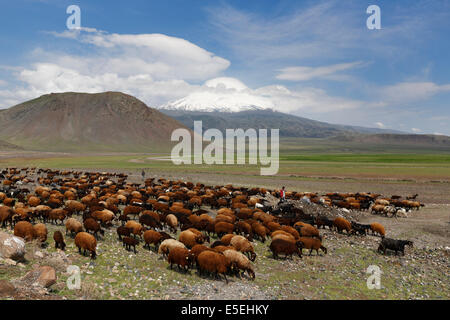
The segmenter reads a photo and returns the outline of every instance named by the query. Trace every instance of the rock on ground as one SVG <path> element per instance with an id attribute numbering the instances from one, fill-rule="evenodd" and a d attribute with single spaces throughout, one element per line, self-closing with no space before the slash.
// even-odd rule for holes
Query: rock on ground
<path id="1" fill-rule="evenodd" d="M 7 259 L 10 259 L 18 261 L 23 260 L 25 253 L 25 242 L 22 238 L 9 234 L 5 232 L 0 232 L 0 257 Z"/>

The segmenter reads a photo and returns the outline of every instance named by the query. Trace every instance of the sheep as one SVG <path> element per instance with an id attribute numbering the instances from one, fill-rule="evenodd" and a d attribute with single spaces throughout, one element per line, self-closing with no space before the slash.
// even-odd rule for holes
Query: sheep
<path id="1" fill-rule="evenodd" d="M 301 251 L 303 251 L 303 247 L 305 249 L 310 249 L 310 251 L 309 255 L 311 255 L 314 248 L 315 251 L 316 249 L 317 256 L 319 253 L 319 249 L 320 249 L 325 253 L 323 254 L 327 254 L 327 250 L 322 244 L 320 240 L 316 238 L 304 237 L 300 237 L 297 241 L 302 243 L 302 246 Z"/>
<path id="2" fill-rule="evenodd" d="M 65 225 L 66 229 L 66 234 L 69 232 L 73 235 L 74 232 L 76 236 L 77 232 L 78 233 L 83 231 L 83 225 L 79 221 L 74 218 L 70 218 L 66 221 Z"/>
<path id="3" fill-rule="evenodd" d="M 118 235 L 119 240 L 122 241 L 122 236 L 130 236 L 131 231 L 130 230 L 130 229 L 124 226 L 121 226 L 117 227 L 116 231 Z"/>
<path id="4" fill-rule="evenodd" d="M 81 249 L 83 249 L 83 255 L 85 255 L 87 250 L 91 252 L 91 257 L 92 259 L 96 259 L 96 250 L 97 242 L 94 236 L 86 232 L 80 232 L 76 235 L 74 240 L 75 244 L 78 248 L 79 253 L 81 254 Z"/>
<path id="5" fill-rule="evenodd" d="M 131 249 L 131 247 L 133 247 L 134 253 L 137 254 L 136 247 L 137 244 L 139 244 L 139 241 L 136 239 L 132 237 L 126 236 L 124 236 L 123 240 L 122 238 L 123 244 L 123 246 L 127 249 L 125 250 L 130 251 Z"/>
<path id="6" fill-rule="evenodd" d="M 225 257 L 227 257 L 231 262 L 232 266 L 236 269 L 246 271 L 251 278 L 255 279 L 255 274 L 254 269 L 250 261 L 245 255 L 240 252 L 233 250 L 225 250 L 223 253 Z"/>
<path id="7" fill-rule="evenodd" d="M 301 259 L 302 257 L 302 243 L 300 242 L 295 243 L 290 241 L 288 241 L 281 239 L 273 239 L 269 247 L 272 252 L 275 259 L 278 259 L 278 254 L 283 253 L 287 259 L 287 256 L 293 257 L 292 256 L 295 252 Z"/>
<path id="8" fill-rule="evenodd" d="M 131 220 L 126 222 L 125 227 L 129 228 L 131 232 L 134 236 L 138 235 L 140 238 L 144 230 L 143 226 L 139 223 L 135 221 Z"/>
<path id="9" fill-rule="evenodd" d="M 256 223 L 252 225 L 252 230 L 254 235 L 260 240 L 264 243 L 266 239 L 267 234 L 266 232 L 266 228 L 262 225 L 258 223 Z"/>
<path id="10" fill-rule="evenodd" d="M 207 250 L 200 253 L 197 258 L 198 268 L 200 274 L 203 274 L 205 272 L 214 273 L 216 277 L 219 277 L 219 274 L 223 274 L 226 282 L 228 285 L 228 281 L 226 277 L 226 274 L 231 264 L 230 260 L 222 254 Z"/>
<path id="11" fill-rule="evenodd" d="M 243 221 L 239 221 L 235 223 L 235 228 L 238 234 L 248 235 L 251 239 L 253 236 L 253 234 L 251 225 Z"/>
<path id="12" fill-rule="evenodd" d="M 289 233 L 294 236 L 295 239 L 298 239 L 300 236 L 298 232 L 295 228 L 294 228 L 290 226 L 284 225 L 281 227 L 281 231 L 282 230 L 288 233 Z"/>
<path id="13" fill-rule="evenodd" d="M 178 220 L 176 216 L 172 214 L 168 214 L 166 217 L 166 223 L 170 229 L 174 232 L 176 232 L 178 225 Z"/>
<path id="14" fill-rule="evenodd" d="M 153 230 L 148 230 L 144 232 L 143 237 L 145 242 L 144 247 L 150 249 L 150 244 L 154 244 L 155 246 L 155 251 L 160 242 L 166 239 L 161 233 Z"/>
<path id="15" fill-rule="evenodd" d="M 41 243 L 43 246 L 47 239 L 47 234 L 48 232 L 46 227 L 45 224 L 40 223 L 33 226 L 34 232 L 34 238 L 39 240 Z"/>
<path id="16" fill-rule="evenodd" d="M 186 247 L 191 248 L 195 245 L 198 244 L 203 244 L 204 242 L 203 237 L 189 230 L 185 230 L 180 233 L 179 238 L 178 240 L 183 243 Z"/>
<path id="17" fill-rule="evenodd" d="M 231 239 L 230 244 L 239 251 L 243 253 L 248 255 L 251 261 L 254 262 L 256 258 L 256 253 L 254 252 L 254 248 L 250 241 L 244 237 L 242 236 L 236 235 Z"/>
<path id="18" fill-rule="evenodd" d="M 215 224 L 214 229 L 216 234 L 220 237 L 224 235 L 225 234 L 229 234 L 233 233 L 234 229 L 234 225 L 230 223 L 226 222 L 219 222 Z"/>
<path id="19" fill-rule="evenodd" d="M 68 200 L 65 202 L 65 206 L 68 211 L 72 213 L 79 213 L 83 212 L 86 208 L 86 205 L 78 201 L 74 200 Z"/>
<path id="20" fill-rule="evenodd" d="M 48 215 L 48 220 L 49 220 L 53 223 L 57 223 L 57 220 L 60 220 L 62 224 L 67 215 L 67 210 L 60 208 L 55 208 L 51 210 Z"/>
<path id="21" fill-rule="evenodd" d="M 142 214 L 139 218 L 139 223 L 140 223 L 154 229 L 159 228 L 157 229 L 162 229 L 162 227 L 161 223 L 152 216 L 148 214 Z"/>
<path id="22" fill-rule="evenodd" d="M 55 244 L 55 249 L 57 249 L 59 248 L 64 251 L 66 246 L 65 241 L 64 243 L 64 238 L 61 232 L 59 231 L 55 231 L 53 235 L 53 237 Z"/>
<path id="23" fill-rule="evenodd" d="M 356 222 L 352 221 L 351 224 L 352 229 L 356 235 L 356 233 L 358 233 L 362 235 L 366 235 L 368 230 L 370 229 L 370 225 L 360 224 Z"/>
<path id="24" fill-rule="evenodd" d="M 300 236 L 313 237 L 315 237 L 321 239 L 321 237 L 318 229 L 311 225 L 306 223 L 301 222 L 297 222 L 294 226 L 298 232 Z"/>
<path id="25" fill-rule="evenodd" d="M 2 227 L 6 227 L 8 222 L 9 222 L 11 227 L 13 226 L 13 222 L 12 217 L 13 217 L 15 213 L 14 209 L 11 208 L 6 206 L 0 206 L 0 221 L 2 225 Z"/>
<path id="26" fill-rule="evenodd" d="M 185 270 L 187 272 L 189 268 L 193 265 L 195 257 L 188 249 L 176 247 L 171 250 L 170 251 L 168 257 L 168 262 L 170 265 L 171 270 L 173 264 L 177 264 L 178 268 L 181 269 Z"/>
<path id="27" fill-rule="evenodd" d="M 97 231 L 98 233 L 99 231 L 101 235 L 104 236 L 104 230 L 102 230 L 100 224 L 92 218 L 88 218 L 83 222 L 84 228 L 85 228 L 87 232 L 92 231 L 94 235 L 94 236 L 98 237 Z"/>
<path id="28" fill-rule="evenodd" d="M 160 245 L 158 250 L 158 254 L 163 254 L 161 255 L 166 256 L 169 254 L 170 250 L 176 247 L 182 248 L 186 248 L 186 246 L 182 243 L 177 240 L 173 239 L 165 239 Z"/>
<path id="29" fill-rule="evenodd" d="M 343 232 L 341 231 L 346 230 L 347 234 L 350 234 L 352 230 L 351 223 L 347 220 L 341 217 L 339 217 L 335 219 L 334 218 L 333 225 L 338 231 L 339 232 Z"/>
<path id="30" fill-rule="evenodd" d="M 30 196 L 32 197 L 29 197 L 27 202 L 29 206 L 34 207 L 39 206 L 41 202 L 40 198 L 39 198 L 35 196 Z"/>
<path id="31" fill-rule="evenodd" d="M 404 250 L 406 245 L 413 247 L 413 242 L 408 240 L 398 240 L 387 238 L 383 238 L 381 241 L 379 246 L 377 250 L 379 252 L 383 251 L 384 255 L 385 254 L 387 249 L 395 251 L 396 256 L 399 250 L 403 255 L 405 255 Z"/>
<path id="32" fill-rule="evenodd" d="M 226 250 L 233 250 L 237 251 L 236 248 L 230 245 L 229 246 L 219 245 L 212 248 L 210 249 L 212 249 L 216 252 L 222 253 Z"/>
<path id="33" fill-rule="evenodd" d="M 229 245 L 231 241 L 231 240 L 235 235 L 236 234 L 229 233 L 224 235 L 223 235 L 220 240 L 224 245 Z"/>
<path id="34" fill-rule="evenodd" d="M 208 250 L 213 251 L 213 249 L 208 247 L 204 245 L 199 244 L 194 246 L 193 246 L 191 250 L 190 251 L 193 255 L 195 263 L 197 264 L 197 259 L 199 254 L 204 251 Z"/>
<path id="35" fill-rule="evenodd" d="M 333 221 L 327 218 L 327 217 L 320 216 L 316 218 L 315 217 L 314 223 L 317 227 L 319 230 L 322 226 L 325 230 L 325 228 L 327 225 L 330 230 L 333 226 Z"/>
<path id="36" fill-rule="evenodd" d="M 381 237 L 384 237 L 385 235 L 385 230 L 384 226 L 379 223 L 372 223 L 370 226 L 370 228 L 373 234 L 377 234 L 376 233 L 380 234 Z"/>
<path id="37" fill-rule="evenodd" d="M 14 227 L 14 235 L 22 238 L 26 241 L 32 241 L 34 238 L 35 233 L 34 230 L 33 226 L 30 222 L 26 221 L 19 221 Z"/>
<path id="38" fill-rule="evenodd" d="M 104 209 L 100 211 L 96 211 L 92 214 L 92 218 L 97 219 L 95 220 L 100 221 L 103 226 L 110 225 L 115 216 L 113 212 L 107 209 Z"/>

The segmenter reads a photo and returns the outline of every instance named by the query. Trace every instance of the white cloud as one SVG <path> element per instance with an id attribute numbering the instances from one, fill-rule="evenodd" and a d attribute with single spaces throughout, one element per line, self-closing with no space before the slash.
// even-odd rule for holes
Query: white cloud
<path id="1" fill-rule="evenodd" d="M 440 85 L 436 84 L 432 82 L 403 82 L 394 85 L 382 88 L 380 93 L 382 97 L 390 103 L 400 103 L 413 102 L 419 100 L 423 100 L 442 92 L 450 92 L 450 84 Z"/>
<path id="2" fill-rule="evenodd" d="M 384 124 L 381 122 L 378 122 L 374 123 L 377 127 L 382 129 L 386 128 L 385 124 Z"/>
<path id="3" fill-rule="evenodd" d="M 415 133 L 420 133 L 423 131 L 421 129 L 415 128 L 411 128 L 411 131 Z"/>
<path id="4" fill-rule="evenodd" d="M 310 80 L 316 78 L 324 78 L 333 79 L 331 76 L 338 72 L 354 68 L 361 65 L 363 63 L 358 61 L 359 62 L 346 63 L 323 66 L 314 68 L 314 67 L 299 66 L 289 67 L 281 69 L 281 73 L 275 77 L 280 80 L 297 81 L 303 81 Z"/>

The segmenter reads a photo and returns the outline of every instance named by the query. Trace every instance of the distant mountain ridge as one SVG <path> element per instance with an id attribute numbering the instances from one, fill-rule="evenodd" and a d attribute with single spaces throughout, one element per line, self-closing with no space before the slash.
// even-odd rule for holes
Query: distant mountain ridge
<path id="1" fill-rule="evenodd" d="M 194 120 L 202 120 L 204 130 L 211 128 L 215 128 L 221 130 L 239 128 L 246 129 L 250 128 L 259 129 L 280 129 L 280 137 L 325 138 L 343 134 L 365 134 L 388 133 L 398 134 L 403 132 L 393 130 L 389 130 L 332 124 L 309 119 L 288 114 L 274 111 L 270 109 L 262 110 L 251 110 L 236 112 L 206 112 L 179 110 L 160 109 L 160 111 L 184 124 L 186 126 L 192 129 Z"/>

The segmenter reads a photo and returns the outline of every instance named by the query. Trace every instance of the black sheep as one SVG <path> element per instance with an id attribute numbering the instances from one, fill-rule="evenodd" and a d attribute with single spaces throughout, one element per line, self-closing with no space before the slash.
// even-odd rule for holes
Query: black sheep
<path id="1" fill-rule="evenodd" d="M 129 236 L 130 234 L 130 229 L 124 226 L 119 226 L 116 231 L 117 231 L 118 237 L 119 235 L 119 240 L 122 240 L 122 236 Z"/>
<path id="2" fill-rule="evenodd" d="M 383 251 L 384 254 L 386 254 L 386 249 L 392 250 L 395 251 L 396 256 L 399 250 L 404 256 L 404 249 L 406 245 L 413 246 L 413 242 L 408 240 L 398 240 L 387 238 L 383 238 L 379 246 L 377 251 L 379 252 Z"/>

